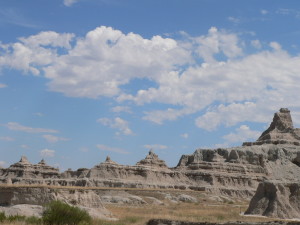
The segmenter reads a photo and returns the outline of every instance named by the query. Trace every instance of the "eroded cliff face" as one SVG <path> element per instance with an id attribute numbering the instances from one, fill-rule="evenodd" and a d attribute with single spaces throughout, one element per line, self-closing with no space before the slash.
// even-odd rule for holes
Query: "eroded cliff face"
<path id="1" fill-rule="evenodd" d="M 105 219 L 108 219 L 113 217 L 111 213 L 103 206 L 99 195 L 97 195 L 95 191 L 91 190 L 85 190 L 69 189 L 45 187 L 2 187 L 0 190 L 0 206 L 3 207 L 0 211 L 6 208 L 8 209 L 12 206 L 21 205 L 28 205 L 43 206 L 55 200 L 59 200 L 68 204 L 80 207 L 90 213 L 93 217 Z"/>
<path id="2" fill-rule="evenodd" d="M 152 150 L 145 158 L 133 166 L 121 165 L 113 161 L 108 157 L 105 162 L 99 164 L 90 169 L 85 168 L 81 168 L 76 171 L 68 170 L 62 173 L 56 169 L 49 166 L 43 161 L 36 165 L 29 163 L 27 159 L 23 158 L 18 162 L 5 169 L 0 169 L 0 182 L 4 183 L 23 184 L 36 184 L 62 186 L 115 187 L 138 188 L 167 188 L 201 190 L 205 190 L 226 195 L 233 195 L 245 198 L 250 198 L 254 193 L 259 183 L 266 180 L 284 180 L 291 181 L 300 180 L 300 146 L 297 144 L 299 129 L 294 129 L 290 113 L 288 109 L 282 109 L 276 113 L 270 126 L 261 136 L 256 142 L 243 144 L 244 146 L 231 148 L 207 149 L 199 149 L 190 155 L 183 155 L 176 168 L 168 168 L 164 161 L 160 159 Z"/>
<path id="3" fill-rule="evenodd" d="M 267 181 L 260 183 L 254 196 L 251 200 L 248 208 L 245 214 L 251 215 L 261 215 L 271 217 L 287 219 L 300 218 L 300 204 L 299 206 L 300 198 L 299 194 L 300 190 L 300 184 L 298 183 L 287 182 L 277 181 Z"/>

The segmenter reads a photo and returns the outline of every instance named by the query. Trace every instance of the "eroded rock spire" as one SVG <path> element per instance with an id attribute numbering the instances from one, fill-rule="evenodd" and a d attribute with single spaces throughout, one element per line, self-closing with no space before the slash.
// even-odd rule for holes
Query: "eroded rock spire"
<path id="1" fill-rule="evenodd" d="M 242 145 L 251 145 L 272 144 L 289 144 L 300 145 L 300 129 L 298 128 L 294 128 L 291 115 L 289 109 L 285 108 L 281 108 L 279 111 L 274 114 L 273 120 L 270 125 L 268 129 L 263 132 L 256 142 L 246 142 Z"/>

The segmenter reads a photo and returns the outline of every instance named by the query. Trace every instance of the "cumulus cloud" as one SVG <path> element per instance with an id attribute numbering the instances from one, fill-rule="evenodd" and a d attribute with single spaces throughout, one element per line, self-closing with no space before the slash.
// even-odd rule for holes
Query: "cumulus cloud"
<path id="1" fill-rule="evenodd" d="M 44 149 L 40 151 L 40 155 L 43 157 L 54 157 L 55 155 L 55 150 L 45 149 Z"/>
<path id="2" fill-rule="evenodd" d="M 130 153 L 125 150 L 120 148 L 112 147 L 100 144 L 99 143 L 96 147 L 101 150 L 106 151 L 118 153 L 123 154 L 127 154 Z"/>
<path id="3" fill-rule="evenodd" d="M 123 134 L 124 135 L 133 135 L 133 133 L 131 129 L 129 127 L 129 122 L 119 117 L 117 117 L 113 119 L 105 118 L 100 118 L 96 121 L 99 123 L 100 123 L 105 126 L 119 130 L 116 134 L 117 135 Z"/>
<path id="4" fill-rule="evenodd" d="M 210 28 L 207 35 L 196 38 L 196 42 L 199 44 L 198 49 L 198 53 L 205 61 L 206 62 L 211 63 L 217 61 L 214 57 L 215 54 L 222 53 L 228 57 L 229 58 L 233 58 L 241 55 L 242 53 L 242 49 L 238 44 L 239 40 L 237 36 L 238 35 L 228 33 L 224 31 L 219 31 L 217 28 L 213 27 L 211 28 Z"/>
<path id="5" fill-rule="evenodd" d="M 226 105 L 220 105 L 217 107 L 212 109 L 212 110 L 207 112 L 203 115 L 199 117 L 195 120 L 196 126 L 211 131 L 215 129 L 221 124 L 227 126 L 227 127 L 232 126 L 236 124 L 241 121 L 253 120 L 254 119 L 258 122 L 263 122 L 265 118 L 264 118 L 262 114 L 255 115 L 255 112 L 257 108 L 256 104 L 252 102 L 246 102 L 242 104 L 236 104 L 236 103 L 225 106 Z M 254 118 L 257 117 L 259 118 Z"/>
<path id="6" fill-rule="evenodd" d="M 0 88 L 4 88 L 8 86 L 6 84 L 0 83 Z"/>
<path id="7" fill-rule="evenodd" d="M 132 33 L 124 34 L 120 31 L 107 27 L 101 26 L 87 33 L 85 37 L 78 40 L 73 48 L 65 55 L 58 57 L 52 64 L 44 69 L 46 77 L 50 79 L 49 88 L 54 91 L 61 92 L 68 96 L 96 98 L 103 96 L 111 97 L 121 94 L 120 86 L 127 84 L 133 79 L 142 78 L 158 79 L 165 71 L 169 71 L 179 65 L 185 64 L 190 59 L 189 52 L 179 46 L 175 40 L 168 38 L 163 38 L 160 36 L 155 36 L 151 39 L 143 39 L 140 35 Z"/>
<path id="8" fill-rule="evenodd" d="M 169 147 L 165 145 L 155 144 L 147 144 L 143 146 L 144 148 L 149 149 L 154 149 L 159 150 L 166 149 Z"/>
<path id="9" fill-rule="evenodd" d="M 72 34 L 61 34 L 49 31 L 28 37 L 20 38 L 18 42 L 9 44 L 1 44 L 0 68 L 8 67 L 20 70 L 26 73 L 45 76 L 49 81 L 48 85 L 50 90 L 63 93 L 67 96 L 75 97 L 98 98 L 104 96 L 114 98 L 120 105 L 129 102 L 141 106 L 145 104 L 160 103 L 153 111 L 145 111 L 143 119 L 160 124 L 167 120 L 172 121 L 190 114 L 196 114 L 195 124 L 202 129 L 212 130 L 221 125 L 232 126 L 244 121 L 255 122 L 268 122 L 270 114 L 282 107 L 300 108 L 299 96 L 300 80 L 299 74 L 300 68 L 300 57 L 296 54 L 292 55 L 285 51 L 281 45 L 275 41 L 264 47 L 258 39 L 249 43 L 257 49 L 255 53 L 247 54 L 246 43 L 238 34 L 213 27 L 209 29 L 207 34 L 195 37 L 185 34 L 181 41 L 170 38 L 165 38 L 158 36 L 146 39 L 135 33 L 125 34 L 110 27 L 102 26 L 90 31 L 83 37 L 76 37 Z M 120 134 L 133 134 L 126 121 L 118 117 L 114 119 L 103 118 L 98 121 L 104 125 L 117 129 Z M 123 86 L 136 79 L 145 79 L 151 81 L 151 86 L 144 89 L 140 88 L 135 92 L 129 92 Z M 115 107 L 112 112 L 125 112 L 129 108 Z M 60 49 L 65 49 L 62 55 Z"/>
<path id="10" fill-rule="evenodd" d="M 165 110 L 155 110 L 147 112 L 145 112 L 145 116 L 143 116 L 144 121 L 145 120 L 148 120 L 158 124 L 162 124 L 163 122 L 167 120 L 169 121 L 173 121 L 185 115 L 187 115 L 196 112 L 197 110 L 193 108 L 189 108 L 177 109 L 169 108 Z"/>
<path id="11" fill-rule="evenodd" d="M 0 50 L 5 53 L 0 56 L 0 66 L 5 67 L 17 69 L 22 71 L 25 73 L 30 73 L 34 75 L 40 75 L 40 68 L 48 65 L 54 62 L 57 56 L 57 48 L 63 48 L 70 49 L 70 42 L 74 36 L 73 34 L 59 34 L 50 30 L 45 32 L 40 32 L 39 34 L 30 36 L 26 38 L 19 38 L 19 42 L 14 43 L 5 45 L 0 45 Z"/>
<path id="12" fill-rule="evenodd" d="M 261 135 L 261 132 L 253 130 L 252 130 L 246 125 L 241 125 L 240 127 L 235 130 L 235 132 L 230 133 L 227 135 L 223 136 L 223 140 L 224 138 L 226 141 L 226 143 L 237 143 L 244 142 L 248 140 L 254 141 L 255 140 Z"/>
<path id="13" fill-rule="evenodd" d="M 62 137 L 55 136 L 53 135 L 48 134 L 46 135 L 41 136 L 48 142 L 51 143 L 55 143 L 59 141 L 68 141 L 69 139 Z"/>
<path id="14" fill-rule="evenodd" d="M 21 125 L 21 124 L 14 122 L 10 122 L 5 125 L 9 130 L 20 131 L 26 132 L 29 133 L 58 133 L 58 131 L 57 130 L 41 128 L 35 128 Z"/>

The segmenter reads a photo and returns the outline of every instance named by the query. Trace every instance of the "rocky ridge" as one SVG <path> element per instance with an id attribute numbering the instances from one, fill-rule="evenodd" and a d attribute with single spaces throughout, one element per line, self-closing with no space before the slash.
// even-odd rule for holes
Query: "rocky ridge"
<path id="1" fill-rule="evenodd" d="M 7 168 L 0 168 L 0 183 L 7 184 L 33 184 L 63 186 L 102 187 L 143 188 L 161 188 L 203 190 L 219 193 L 225 195 L 231 195 L 249 198 L 253 196 L 259 183 L 265 180 L 282 180 L 293 181 L 300 176 L 300 148 L 297 144 L 299 129 L 294 128 L 289 109 L 281 109 L 276 113 L 270 126 L 259 138 L 256 142 L 243 144 L 244 146 L 229 148 L 207 149 L 197 149 L 192 155 L 183 155 L 180 159 L 178 165 L 174 168 L 167 167 L 166 163 L 162 160 L 152 151 L 142 160 L 138 162 L 133 166 L 121 165 L 113 161 L 108 157 L 105 162 L 100 163 L 92 168 L 81 168 L 75 171 L 70 170 L 60 173 L 57 169 L 47 165 L 44 160 L 35 165 L 30 163 L 25 156 L 20 161 Z"/>
<path id="2" fill-rule="evenodd" d="M 20 161 L 7 168 L 0 168 L 0 183 L 5 184 L 32 184 L 62 186 L 99 187 L 140 188 L 179 189 L 184 189 L 199 190 L 211 192 L 225 196 L 234 196 L 249 199 L 254 195 L 257 188 L 267 181 L 273 180 L 284 183 L 297 183 L 300 179 L 300 148 L 299 144 L 300 138 L 300 129 L 294 128 L 289 109 L 282 108 L 280 111 L 274 114 L 273 120 L 268 129 L 264 131 L 257 141 L 244 143 L 243 146 L 230 148 L 206 149 L 197 149 L 192 155 L 183 155 L 180 159 L 178 165 L 174 168 L 170 168 L 151 150 L 146 158 L 140 161 L 133 166 L 121 165 L 113 161 L 108 157 L 105 161 L 96 165 L 92 169 L 82 168 L 75 171 L 69 170 L 61 173 L 56 169 L 47 165 L 44 160 L 35 165 L 30 163 L 26 157 L 22 157 Z M 115 200 L 105 199 L 109 201 Z"/>

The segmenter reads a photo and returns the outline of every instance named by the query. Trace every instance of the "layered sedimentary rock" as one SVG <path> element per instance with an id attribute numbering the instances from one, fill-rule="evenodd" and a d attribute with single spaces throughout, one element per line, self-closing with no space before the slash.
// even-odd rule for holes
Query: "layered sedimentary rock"
<path id="1" fill-rule="evenodd" d="M 260 182 L 270 179 L 292 181 L 299 179 L 300 171 L 300 147 L 297 143 L 299 136 L 299 129 L 294 128 L 289 110 L 287 109 L 282 109 L 274 115 L 273 121 L 270 126 L 255 143 L 245 143 L 244 146 L 231 148 L 205 149 L 199 149 L 190 155 L 183 155 L 175 168 L 168 168 L 164 161 L 160 159 L 152 150 L 145 158 L 133 166 L 121 165 L 113 161 L 108 157 L 105 162 L 100 163 L 92 168 L 81 168 L 75 171 L 68 170 L 60 174 L 57 169 L 46 165 L 44 161 L 34 165 L 29 163 L 27 159 L 23 158 L 17 163 L 5 169 L 0 169 L 0 182 L 4 183 L 23 184 L 37 184 L 63 186 L 116 187 L 137 188 L 168 188 L 202 190 L 206 190 L 227 195 L 234 195 L 247 198 L 253 196 L 257 187 Z"/>
<path id="2" fill-rule="evenodd" d="M 294 128 L 291 115 L 290 116 L 290 111 L 286 108 L 281 108 L 279 112 L 275 113 L 272 122 L 267 130 L 263 132 L 256 142 L 247 142 L 242 145 L 251 145 L 272 144 L 285 144 L 300 145 L 300 129 L 298 128 Z"/>
<path id="3" fill-rule="evenodd" d="M 278 181 L 268 181 L 260 183 L 254 196 L 251 200 L 248 208 L 245 214 L 260 215 L 271 217 L 282 218 L 290 218 L 288 219 L 296 218 L 300 218 L 300 194 L 299 196 L 300 190 L 300 182 L 294 183 Z"/>
<path id="4" fill-rule="evenodd" d="M 148 156 L 147 154 L 146 158 L 140 161 L 135 165 L 140 166 L 147 166 L 152 167 L 165 168 L 166 170 L 167 166 L 164 160 L 159 159 L 158 155 L 157 155 L 151 150 L 150 149 Z"/>
<path id="5" fill-rule="evenodd" d="M 50 166 L 46 164 L 45 160 L 41 160 L 38 164 L 34 164 L 30 163 L 26 157 L 22 156 L 19 162 L 13 164 L 9 167 L 7 168 L 1 168 L 0 171 L 1 176 L 0 177 L 0 182 L 9 184 L 12 183 L 23 183 L 32 184 L 30 183 L 39 184 L 44 184 L 46 179 L 50 179 L 57 178 L 60 176 L 59 169 Z"/>
<path id="6" fill-rule="evenodd" d="M 62 189 L 42 187 L 2 187 L 0 190 L 0 206 L 8 208 L 11 206 L 27 204 L 30 205 L 36 205 L 43 206 L 48 203 L 54 200 L 59 200 L 71 205 L 74 205 L 84 209 L 89 212 L 95 217 L 102 218 L 111 218 L 112 214 L 108 211 L 104 207 L 101 202 L 100 196 L 96 194 L 93 190 Z M 2 208 L 3 211 L 6 208 Z"/>

